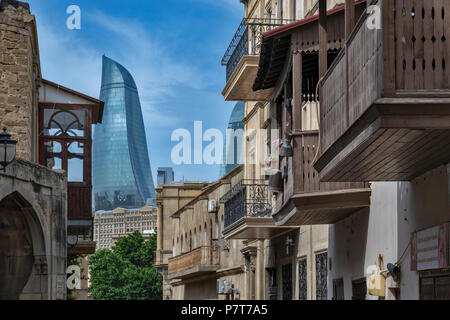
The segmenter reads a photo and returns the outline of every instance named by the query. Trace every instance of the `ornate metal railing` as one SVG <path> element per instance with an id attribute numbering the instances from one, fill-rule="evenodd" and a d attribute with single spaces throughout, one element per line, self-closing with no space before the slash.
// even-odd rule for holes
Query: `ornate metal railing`
<path id="1" fill-rule="evenodd" d="M 252 179 L 244 179 L 232 187 L 230 191 L 221 198 L 220 202 L 224 204 L 225 208 L 224 228 L 226 228 L 244 217 L 269 217 L 271 214 L 271 205 L 269 201 L 268 185 L 266 180 L 258 179 L 260 180 Z"/>
<path id="2" fill-rule="evenodd" d="M 283 19 L 261 18 L 244 18 L 238 28 L 221 62 L 222 66 L 226 66 L 226 80 L 228 81 L 241 59 L 245 55 L 259 55 L 262 43 L 263 33 L 268 31 L 274 28 L 294 21 L 295 20 Z"/>

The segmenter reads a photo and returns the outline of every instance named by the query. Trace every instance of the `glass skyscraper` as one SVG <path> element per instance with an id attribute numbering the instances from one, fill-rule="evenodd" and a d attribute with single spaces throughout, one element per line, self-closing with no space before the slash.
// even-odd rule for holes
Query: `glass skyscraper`
<path id="1" fill-rule="evenodd" d="M 226 137 L 223 148 L 223 162 L 220 168 L 219 176 L 222 177 L 239 165 L 243 163 L 244 149 L 244 125 L 243 121 L 245 109 L 245 102 L 238 102 L 235 106 L 230 116 L 227 130 L 233 130 L 236 134 L 232 135 L 228 134 L 232 132 L 227 132 Z M 242 135 L 237 134 L 237 133 L 240 128 L 242 131 Z"/>
<path id="2" fill-rule="evenodd" d="M 156 197 L 149 158 L 143 118 L 136 84 L 131 75 L 123 66 L 109 58 L 103 55 L 103 66 L 100 99 L 105 102 L 102 124 L 97 125 L 94 132 L 93 153 L 93 185 L 95 204 L 95 210 L 111 210 L 118 207 L 127 208 L 136 208 L 146 205 L 154 205 Z"/>

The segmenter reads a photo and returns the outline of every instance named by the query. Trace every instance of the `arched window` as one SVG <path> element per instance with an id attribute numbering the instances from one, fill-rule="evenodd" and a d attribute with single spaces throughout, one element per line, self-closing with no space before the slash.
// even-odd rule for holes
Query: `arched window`
<path id="1" fill-rule="evenodd" d="M 208 242 L 207 241 L 207 225 L 205 221 L 204 228 L 204 233 L 203 246 L 206 246 Z"/>
<path id="2" fill-rule="evenodd" d="M 172 255 L 173 257 L 176 256 L 176 253 L 175 240 L 173 240 L 172 249 Z"/>
<path id="3" fill-rule="evenodd" d="M 193 244 L 194 248 L 197 248 L 197 230 L 198 229 L 194 228 L 194 238 L 193 236 L 194 246 Z"/>
<path id="4" fill-rule="evenodd" d="M 215 220 L 215 239 L 219 239 L 220 238 L 219 231 L 219 227 L 218 218 L 216 215 Z"/>
<path id="5" fill-rule="evenodd" d="M 209 239 L 212 240 L 213 238 L 213 222 L 211 218 L 210 220 L 210 228 L 209 233 L 210 231 L 210 235 Z"/>
<path id="6" fill-rule="evenodd" d="M 184 252 L 183 240 L 183 236 L 181 236 L 180 250 L 180 254 Z"/>
<path id="7" fill-rule="evenodd" d="M 198 234 L 199 238 L 199 246 L 202 246 L 202 228 L 200 224 L 199 229 L 199 236 Z"/>
<path id="8" fill-rule="evenodd" d="M 40 163 L 52 169 L 61 169 L 67 171 L 68 181 L 71 182 L 90 183 L 90 177 L 87 173 L 85 159 L 90 158 L 90 149 L 84 147 L 89 146 L 89 142 L 86 138 L 89 134 L 90 121 L 88 119 L 88 115 L 87 110 L 81 109 L 77 110 L 45 108 L 42 111 L 43 118 L 41 121 L 40 138 L 43 152 L 40 156 Z"/>
<path id="9" fill-rule="evenodd" d="M 190 231 L 189 234 L 189 250 L 190 252 L 193 248 L 193 242 L 192 235 L 192 231 Z"/>

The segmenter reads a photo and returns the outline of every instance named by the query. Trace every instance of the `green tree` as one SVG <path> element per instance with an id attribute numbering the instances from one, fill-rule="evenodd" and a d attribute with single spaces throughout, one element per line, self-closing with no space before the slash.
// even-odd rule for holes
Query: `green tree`
<path id="1" fill-rule="evenodd" d="M 90 294 L 97 300 L 160 300 L 162 297 L 162 277 L 155 271 L 154 264 L 156 245 L 156 233 L 151 236 L 147 242 L 137 230 L 134 233 L 120 239 L 116 243 L 112 250 L 105 249 L 99 250 L 92 255 L 89 260 L 90 280 L 91 284 L 89 290 Z"/>

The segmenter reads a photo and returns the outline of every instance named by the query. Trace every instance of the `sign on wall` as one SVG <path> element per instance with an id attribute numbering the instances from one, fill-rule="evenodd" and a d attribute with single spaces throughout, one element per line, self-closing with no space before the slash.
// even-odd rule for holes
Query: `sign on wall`
<path id="1" fill-rule="evenodd" d="M 442 225 L 426 229 L 412 234 L 411 241 L 411 270 L 415 270 L 419 271 L 424 270 L 430 270 L 434 269 L 445 268 L 449 266 L 449 257 L 448 253 L 449 243 L 449 224 Z"/>

